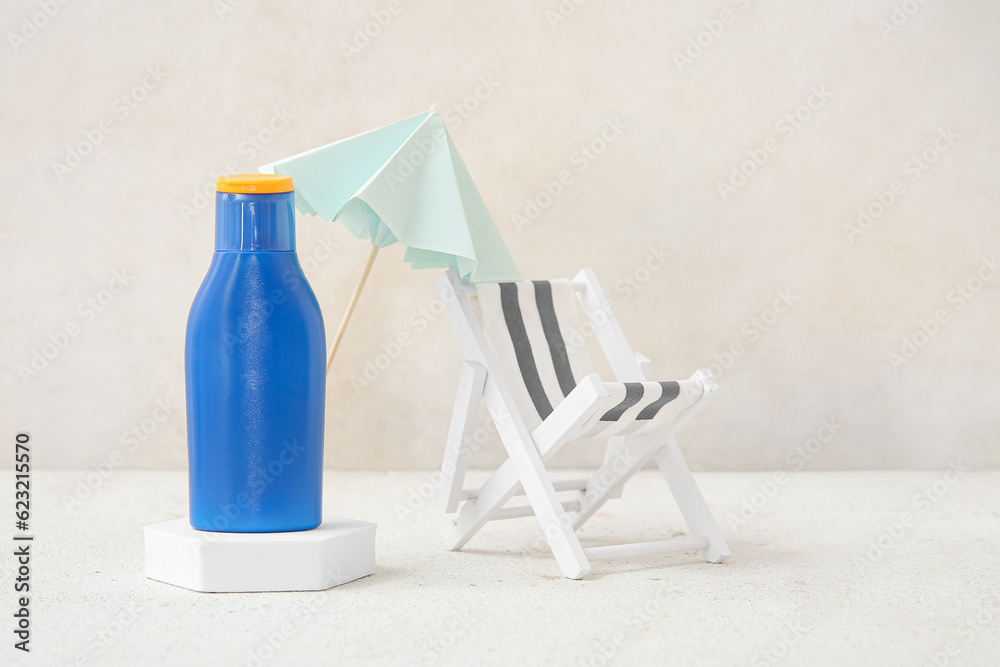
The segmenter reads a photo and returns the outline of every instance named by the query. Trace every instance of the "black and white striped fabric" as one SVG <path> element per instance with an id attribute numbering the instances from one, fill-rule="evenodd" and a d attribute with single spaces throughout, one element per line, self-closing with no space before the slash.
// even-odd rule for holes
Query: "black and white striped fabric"
<path id="1" fill-rule="evenodd" d="M 592 369 L 587 351 L 586 338 L 579 324 L 576 300 L 572 285 L 568 280 L 508 283 L 488 283 L 476 285 L 485 332 L 497 361 L 529 430 L 534 430 Z M 702 395 L 703 387 L 697 380 L 685 380 L 678 382 L 603 382 L 609 394 L 606 402 L 582 428 L 576 438 L 603 437 L 641 432 L 672 418 Z"/>

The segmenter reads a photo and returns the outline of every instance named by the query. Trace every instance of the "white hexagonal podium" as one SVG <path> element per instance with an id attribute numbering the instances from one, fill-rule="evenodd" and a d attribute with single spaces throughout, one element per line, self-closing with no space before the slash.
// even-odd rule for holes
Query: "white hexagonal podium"
<path id="1" fill-rule="evenodd" d="M 274 533 L 227 533 L 202 531 L 192 528 L 186 517 L 144 527 L 146 577 L 199 592 L 265 592 L 323 590 L 372 574 L 375 569 L 375 523 L 327 515 L 319 527 L 306 531 Z"/>

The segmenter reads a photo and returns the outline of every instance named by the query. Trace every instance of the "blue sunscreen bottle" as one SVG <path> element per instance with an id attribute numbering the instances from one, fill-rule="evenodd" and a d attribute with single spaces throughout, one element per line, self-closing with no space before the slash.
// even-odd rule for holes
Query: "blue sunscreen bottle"
<path id="1" fill-rule="evenodd" d="M 216 201 L 216 244 L 210 268 L 193 302 L 187 325 L 185 359 L 190 505 L 190 522 L 194 529 L 223 532 L 281 532 L 313 529 L 321 524 L 325 386 L 325 330 L 319 304 L 302 271 L 295 248 L 293 187 L 291 177 L 268 175 L 238 175 L 218 178 Z"/>

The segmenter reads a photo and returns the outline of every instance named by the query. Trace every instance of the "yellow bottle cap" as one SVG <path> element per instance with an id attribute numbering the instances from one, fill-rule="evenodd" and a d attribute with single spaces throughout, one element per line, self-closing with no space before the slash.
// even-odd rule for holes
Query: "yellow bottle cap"
<path id="1" fill-rule="evenodd" d="M 293 189 L 292 178 L 289 176 L 269 174 L 238 174 L 219 177 L 217 181 L 217 191 L 224 193 L 254 193 L 258 194 L 291 192 Z"/>

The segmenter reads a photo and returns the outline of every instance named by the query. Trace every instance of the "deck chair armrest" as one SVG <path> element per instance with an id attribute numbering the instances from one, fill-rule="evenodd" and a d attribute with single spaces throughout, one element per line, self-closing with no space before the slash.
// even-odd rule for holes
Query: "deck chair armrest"
<path id="1" fill-rule="evenodd" d="M 556 407 L 553 411 L 532 433 L 532 439 L 544 461 L 547 452 L 573 438 L 580 428 L 605 402 L 609 395 L 599 375 L 592 373 L 584 377 L 578 384 Z"/>
<path id="2" fill-rule="evenodd" d="M 700 382 L 703 387 L 703 391 L 705 395 L 718 391 L 719 386 L 710 370 L 703 368 L 695 372 L 690 378 Z"/>

